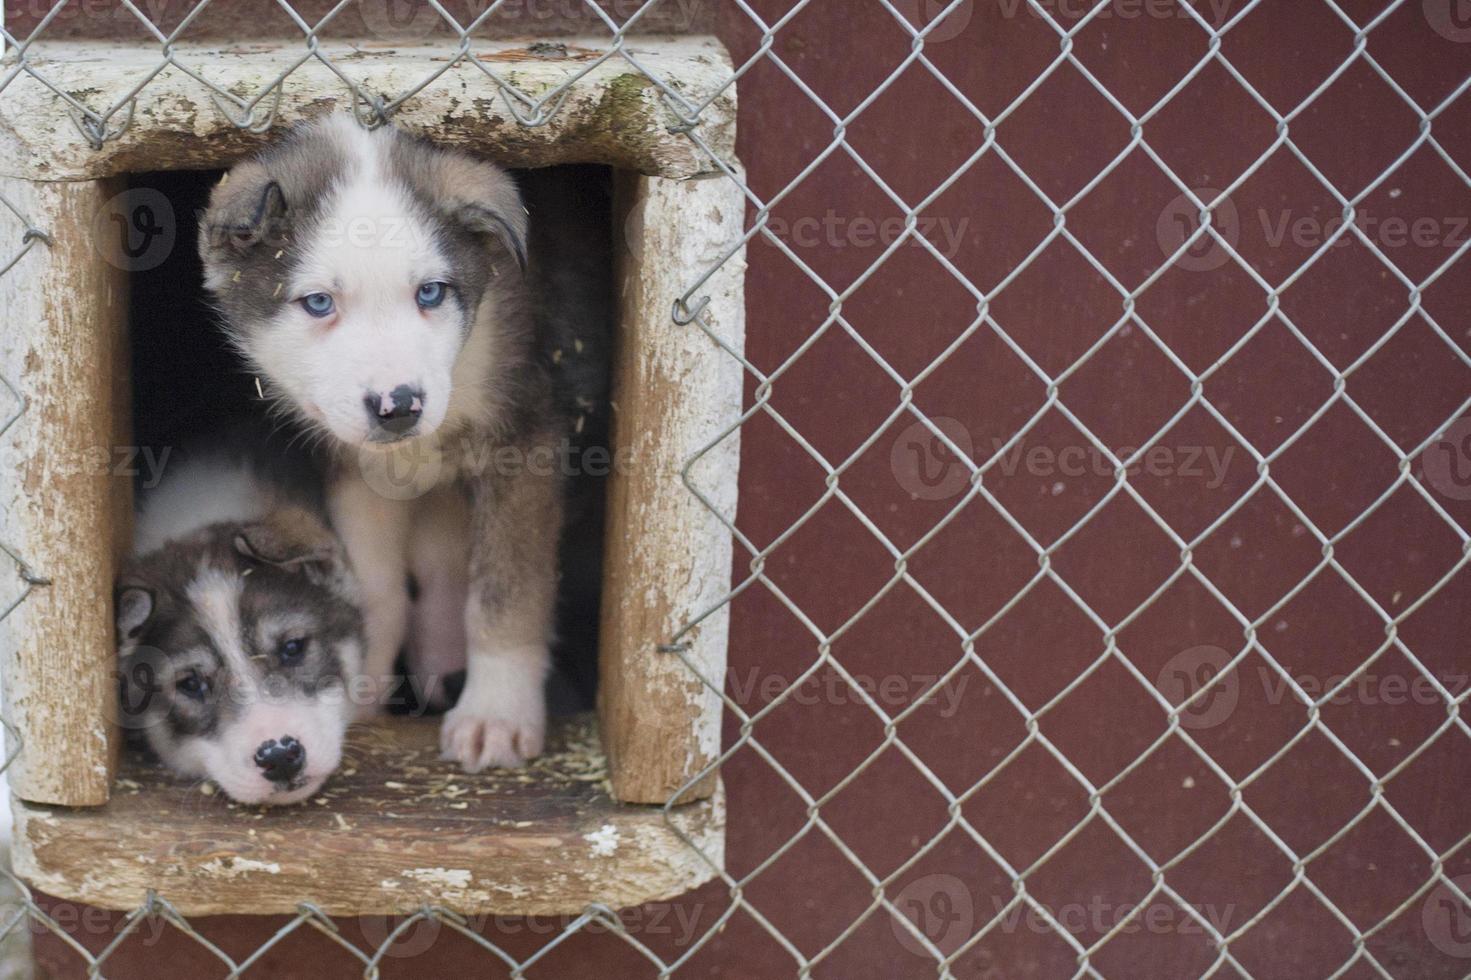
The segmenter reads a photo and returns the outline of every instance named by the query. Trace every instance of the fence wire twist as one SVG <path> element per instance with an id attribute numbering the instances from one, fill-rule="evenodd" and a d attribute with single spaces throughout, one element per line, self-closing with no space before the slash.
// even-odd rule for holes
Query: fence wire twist
<path id="1" fill-rule="evenodd" d="M 1367 943 L 1433 889 L 1444 887 L 1469 909 L 1471 899 L 1444 868 L 1471 840 L 1470 834 L 1440 852 L 1389 802 L 1384 787 L 1443 738 L 1471 738 L 1461 709 L 1471 692 L 1452 693 L 1407 645 L 1398 628 L 1471 561 L 1471 538 L 1413 472 L 1413 462 L 1471 408 L 1469 397 L 1425 440 L 1405 451 L 1348 391 L 1347 381 L 1413 319 L 1424 321 L 1465 366 L 1471 360 L 1421 300 L 1471 247 L 1466 241 L 1419 281 L 1406 274 L 1354 220 L 1364 202 L 1405 160 L 1427 147 L 1469 188 L 1471 178 L 1434 135 L 1435 120 L 1471 86 L 1471 74 L 1437 105 L 1420 106 L 1368 50 L 1369 35 L 1409 0 L 1393 1 L 1367 23 L 1356 22 L 1336 0 L 1317 0 L 1354 35 L 1351 53 L 1288 113 L 1276 108 L 1224 54 L 1222 40 L 1264 1 L 1252 0 L 1217 27 L 1189 3 L 1178 8 L 1207 41 L 1206 53 L 1148 110 L 1133 113 L 1074 53 L 1075 38 L 1111 5 L 1103 0 L 1066 27 L 1038 0 L 1024 2 L 1057 37 L 1058 53 L 1008 105 L 989 116 L 954 85 L 926 54 L 926 38 L 969 0 L 927 5 L 934 18 L 917 27 L 894 0 L 875 0 L 912 39 L 909 55 L 847 114 L 836 113 L 783 58 L 773 42 L 813 0 L 799 0 L 779 19 L 767 23 L 743 0 L 733 3 L 761 32 L 755 51 L 704 101 L 692 102 L 643 65 L 623 43 L 658 0 L 645 3 L 621 24 L 590 0 L 587 15 L 607 31 L 607 49 L 539 97 L 521 91 L 472 51 L 472 35 L 509 1 L 496 0 L 464 24 L 436 0 L 427 3 L 450 33 L 445 63 L 403 92 L 377 93 L 343 72 L 318 35 L 354 0 L 342 0 L 315 23 L 307 23 L 288 0 L 276 0 L 302 34 L 301 56 L 248 98 L 222 89 L 186 61 L 174 46 L 212 0 L 198 3 L 166 34 L 129 0 L 119 0 L 161 47 L 156 67 L 106 104 L 90 105 L 55 85 L 31 56 L 33 46 L 67 5 L 62 0 L 23 38 L 0 30 L 9 53 L 0 80 L 0 96 L 22 74 L 47 87 L 67 107 L 82 136 L 96 148 L 125 131 L 151 80 L 172 67 L 204 87 L 233 125 L 259 132 L 270 126 L 289 76 L 309 60 L 321 63 L 349 89 L 358 121 L 375 127 L 457 64 L 475 65 L 522 126 L 545 124 L 583 77 L 611 58 L 625 60 L 659 88 L 680 132 L 742 192 L 754 214 L 740 246 L 760 237 L 798 268 L 828 299 L 826 320 L 772 371 L 762 371 L 716 330 L 699 289 L 737 250 L 726 253 L 671 303 L 672 328 L 696 327 L 756 382 L 750 406 L 681 469 L 686 487 L 725 523 L 750 562 L 717 609 L 753 587 L 765 590 L 810 631 L 818 656 L 806 670 L 759 710 L 750 711 L 685 657 L 680 638 L 713 608 L 669 638 L 660 649 L 681 659 L 738 721 L 738 734 L 697 781 L 742 751 L 759 755 L 805 805 L 807 821 L 783 844 L 739 878 L 719 869 L 731 904 L 678 958 L 666 960 L 628 931 L 611 908 L 591 906 L 524 959 L 516 959 L 451 909 L 427 906 L 406 917 L 375 947 L 366 950 L 343 936 L 336 923 L 309 902 L 265 943 L 239 961 L 211 942 L 159 895 L 130 913 L 113 941 L 96 954 L 83 947 L 7 872 L 22 896 L 0 939 L 25 923 L 54 933 L 83 959 L 94 977 L 145 921 L 161 918 L 240 975 L 291 934 L 307 928 L 344 949 L 374 978 L 395 942 L 422 921 L 433 921 L 466 937 L 519 977 L 579 931 L 598 924 L 630 944 L 664 977 L 677 973 L 739 911 L 753 919 L 791 956 L 797 975 L 805 978 L 875 915 L 885 915 L 931 956 L 940 977 L 1020 909 L 1038 917 L 1076 953 L 1076 976 L 1102 977 L 1092 959 L 1162 895 L 1184 910 L 1211 942 L 1215 958 L 1203 975 L 1252 975 L 1233 953 L 1233 944 L 1297 892 L 1311 896 L 1351 936 L 1354 953 L 1324 971 L 1336 977 L 1361 969 L 1392 977 Z M 925 693 L 932 696 L 969 666 L 979 671 L 1024 720 L 1027 736 L 966 791 L 955 794 L 897 731 L 927 698 L 891 714 L 832 653 L 832 645 L 901 585 L 914 591 L 953 631 L 962 655 Z M 1119 649 L 1118 635 L 1186 576 L 1204 589 L 1241 627 L 1242 643 L 1215 683 L 1254 658 L 1277 674 L 1306 714 L 1300 730 L 1245 777 L 1232 777 L 1180 721 L 1213 691 L 1208 683 L 1175 704 Z M 915 67 L 927 73 L 984 128 L 984 143 L 932 191 L 916 201 L 903 198 L 847 139 L 848 128 L 904 74 Z M 762 62 L 774 67 L 827 118 L 832 138 L 783 188 L 763 199 L 701 136 L 701 115 L 710 103 Z M 846 288 L 836 289 L 768 226 L 772 211 L 834 156 L 847 159 L 904 215 L 903 231 Z M 921 215 L 987 154 L 999 160 L 1050 211 L 1052 228 L 989 292 L 979 288 L 918 228 Z M 905 244 L 921 248 L 973 298 L 977 316 L 940 355 L 911 378 L 899 373 L 844 315 L 844 305 Z M 825 491 L 764 548 L 719 512 L 692 477 L 698 460 L 758 415 L 771 420 L 824 471 Z M 1128 143 L 1074 195 L 1054 201 L 998 139 L 998 127 L 1065 65 L 1082 77 L 1128 127 Z M 1069 213 L 1134 153 L 1141 151 L 1199 212 L 1199 225 L 1153 273 L 1131 290 L 1069 228 Z M 849 337 L 899 387 L 899 402 L 874 432 L 844 459 L 830 460 L 772 405 L 773 386 L 798 360 L 833 330 Z M 1198 74 L 1220 67 L 1275 123 L 1275 139 L 1230 185 L 1206 200 L 1146 139 L 1145 129 Z M 993 303 L 1047 248 L 1060 239 L 1118 294 L 1119 317 L 1081 356 L 1055 375 L 1045 370 L 990 312 Z M 915 390 L 968 338 L 985 331 L 997 338 L 1045 387 L 1045 401 L 994 453 L 976 461 L 914 403 Z M 968 467 L 969 485 L 945 518 L 907 549 L 895 545 L 844 489 L 841 478 L 898 421 L 918 423 Z M 1148 323 L 1136 301 L 1181 258 L 1208 238 L 1254 283 L 1266 299 L 1266 312 L 1205 370 L 1193 370 Z M 1418 118 L 1418 135 L 1388 167 L 1351 194 L 1337 187 L 1292 138 L 1291 126 L 1355 65 L 1372 70 Z M 765 572 L 768 557 L 834 500 L 848 511 L 893 558 L 893 575 L 846 623 L 826 632 Z M 1343 221 L 1304 262 L 1275 283 L 1265 278 L 1218 227 L 1212 212 L 1280 153 L 1296 159 L 1340 207 Z M 1151 445 L 1195 409 L 1203 410 L 1252 455 L 1257 476 L 1246 492 L 1194 537 L 1181 536 L 1129 479 Z M 1406 291 L 1406 307 L 1388 331 L 1346 367 L 1339 370 L 1283 308 L 1281 295 L 1347 235 L 1358 241 Z M 1061 386 L 1113 338 L 1134 327 L 1189 381 L 1189 397 L 1132 455 L 1120 456 L 1062 399 Z M 1262 453 L 1208 397 L 1204 384 L 1273 321 L 1280 322 L 1332 379 L 1332 395 L 1275 449 Z M 1038 558 L 1036 574 L 978 629 L 969 630 L 908 570 L 910 559 L 978 499 L 1000 516 Z M 1111 467 L 1113 484 L 1085 514 L 1050 544 L 1042 544 L 987 486 L 985 477 L 1047 417 L 1064 417 Z M 1272 465 L 1337 405 L 1350 410 L 1397 459 L 1398 475 L 1370 506 L 1335 534 L 1324 532 L 1273 476 Z M 884 738 L 868 757 L 824 794 L 813 796 L 761 742 L 754 728 L 824 669 L 838 675 L 883 725 Z M 1178 549 L 1179 565 L 1152 594 L 1116 622 L 1105 621 L 1053 564 L 1056 553 L 1118 497 L 1130 500 Z M 900 752 L 946 802 L 949 822 L 890 874 L 876 875 L 824 817 L 824 807 L 889 750 Z M 1043 582 L 1055 585 L 1098 630 L 1103 650 L 1041 707 L 1030 708 L 976 651 L 977 641 Z M 1261 494 L 1280 501 L 1321 546 L 1319 563 L 1259 616 L 1245 614 L 1193 559 L 1200 545 Z M 1393 615 L 1339 562 L 1335 548 L 1403 488 L 1419 496 L 1459 545 L 1460 557 L 1425 595 Z M 1166 861 L 1155 860 L 1104 804 L 1106 794 L 1173 740 L 1185 745 L 1229 790 L 1230 807 L 1212 826 Z M 1095 785 L 1042 730 L 1041 719 L 1108 663 L 1124 669 L 1169 718 L 1165 731 L 1109 781 Z M 1272 653 L 1262 625 L 1322 576 L 1337 576 L 1384 625 L 1383 643 L 1337 685 L 1313 696 Z M 1446 719 L 1417 747 L 1384 775 L 1376 774 L 1322 718 L 1321 709 L 1392 650 L 1403 656 L 1442 699 Z M 1325 737 L 1370 786 L 1370 802 L 1317 848 L 1299 854 L 1245 799 L 1245 791 L 1296 745 L 1315 734 Z M 751 883 L 813 832 L 824 836 L 866 880 L 872 899 L 847 928 L 816 952 L 806 953 L 745 895 Z M 1048 754 L 1088 796 L 1088 814 L 1030 864 L 1017 867 L 965 817 L 962 807 L 1024 753 L 1036 747 Z M 1087 946 L 1028 888 L 1029 878 L 1094 823 L 1106 826 L 1150 873 L 1149 894 Z M 1010 878 L 1014 896 L 957 948 L 944 952 L 895 903 L 896 884 L 955 830 L 966 834 Z M 1413 894 L 1368 929 L 1356 924 L 1313 879 L 1310 864 L 1377 812 L 1392 820 L 1425 856 L 1433 872 Z M 1172 886 L 1170 874 L 1237 816 L 1246 819 L 1291 863 L 1291 880 L 1251 918 L 1224 932 Z M 8 202 L 4 200 L 2 275 L 22 272 L 25 255 L 51 242 Z M 34 407 L 14 380 L 0 376 L 0 437 Z M 0 610 L 2 620 L 47 580 L 0 540 L 22 587 Z"/>

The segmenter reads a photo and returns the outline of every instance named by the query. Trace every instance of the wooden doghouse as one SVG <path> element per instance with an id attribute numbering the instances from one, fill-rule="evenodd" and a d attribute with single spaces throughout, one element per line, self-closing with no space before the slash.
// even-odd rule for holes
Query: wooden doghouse
<path id="1" fill-rule="evenodd" d="M 474 53 L 509 85 L 536 100 L 587 69 L 544 118 L 532 119 L 468 59 L 447 67 L 442 44 L 363 46 L 351 66 L 390 92 L 443 72 L 394 114 L 395 125 L 514 167 L 588 161 L 616 167 L 617 352 L 613 372 L 613 443 L 637 462 L 610 475 L 598 716 L 554 731 L 547 757 L 525 770 L 470 778 L 435 760 L 432 722 L 387 722 L 358 733 L 344 769 L 318 800 L 284 812 L 230 806 L 119 758 L 111 598 L 113 574 L 129 543 L 130 487 L 96 462 L 129 443 L 128 272 L 99 249 L 95 228 L 134 171 L 222 169 L 297 120 L 320 112 L 365 110 L 334 70 L 287 44 L 173 48 L 178 62 L 206 66 L 212 83 L 246 101 L 265 91 L 250 119 L 236 119 L 189 74 L 174 67 L 153 78 L 117 134 L 93 146 L 69 117 L 64 98 L 32 79 L 17 80 L 0 105 L 1 195 L 41 239 L 0 282 L 0 373 L 16 385 L 0 417 L 24 409 L 5 436 L 14 465 L 0 469 L 4 543 L 38 584 L 0 627 L 16 827 L 14 857 L 18 872 L 52 894 L 104 907 L 134 908 L 153 890 L 184 913 L 293 911 L 305 900 L 330 913 L 384 913 L 433 903 L 468 912 L 523 914 L 580 911 L 589 901 L 628 905 L 680 894 L 717 874 L 723 849 L 723 811 L 714 765 L 720 753 L 720 715 L 735 502 L 743 331 L 742 198 L 736 181 L 695 179 L 717 170 L 656 85 L 619 53 L 597 64 L 607 42 L 572 39 L 545 50 L 492 42 Z M 701 110 L 700 140 L 721 160 L 733 158 L 735 99 L 728 56 L 714 39 L 692 37 L 625 42 L 648 72 Z M 42 66 L 60 91 L 123 90 L 158 64 L 157 46 L 81 41 Z"/>

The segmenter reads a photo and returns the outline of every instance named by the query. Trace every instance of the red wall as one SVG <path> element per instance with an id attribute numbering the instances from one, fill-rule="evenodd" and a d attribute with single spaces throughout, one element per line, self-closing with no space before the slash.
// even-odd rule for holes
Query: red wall
<path id="1" fill-rule="evenodd" d="M 740 529 L 761 549 L 807 519 L 764 559 L 765 580 L 733 602 L 730 695 L 752 712 L 816 662 L 821 630 L 846 671 L 875 679 L 891 714 L 925 699 L 926 681 L 962 659 L 960 631 L 984 630 L 946 694 L 905 716 L 886 751 L 884 724 L 826 669 L 744 732 L 732 714 L 727 739 L 754 738 L 786 773 L 748 744 L 723 769 L 731 819 L 727 865 L 745 901 L 827 978 L 934 977 L 935 965 L 873 900 L 873 878 L 949 954 L 1015 896 L 1013 873 L 1088 948 L 1140 901 L 1151 906 L 1090 958 L 1107 977 L 1172 978 L 1204 974 L 1219 954 L 1180 902 L 1235 933 L 1229 952 L 1255 978 L 1325 976 L 1356 954 L 1349 921 L 1379 964 L 1398 978 L 1464 976 L 1471 912 L 1425 886 L 1442 854 L 1448 878 L 1471 873 L 1471 849 L 1450 854 L 1471 832 L 1471 733 L 1418 678 L 1423 669 L 1459 695 L 1471 666 L 1468 574 L 1461 571 L 1471 495 L 1442 458 L 1430 459 L 1423 494 L 1401 485 L 1392 443 L 1409 452 L 1451 418 L 1470 394 L 1471 281 L 1464 258 L 1417 294 L 1420 311 L 1366 357 L 1411 308 L 1411 289 L 1357 240 L 1329 250 L 1293 279 L 1341 210 L 1321 179 L 1352 196 L 1389 171 L 1359 207 L 1382 257 L 1418 283 L 1458 252 L 1471 210 L 1471 95 L 1446 106 L 1422 146 L 1418 111 L 1439 107 L 1471 71 L 1471 32 L 1416 0 L 1376 25 L 1366 47 L 1401 92 L 1360 59 L 1289 123 L 1292 143 L 1256 166 L 1279 133 L 1271 115 L 1220 65 L 1208 65 L 1144 125 L 1149 147 L 1192 188 L 1230 187 L 1237 220 L 1216 219 L 1255 274 L 1201 245 L 1136 298 L 1135 319 L 1074 370 L 1068 368 L 1126 313 L 1119 291 L 1062 239 L 1033 256 L 1054 218 L 1015 168 L 1059 204 L 1070 200 L 1129 144 L 1129 125 L 1074 67 L 1064 65 L 996 127 L 996 146 L 974 161 L 987 129 L 956 96 L 995 118 L 1060 54 L 1056 32 L 1007 0 L 965 0 L 924 51 L 955 92 L 914 63 L 843 130 L 847 139 L 787 193 L 770 217 L 806 270 L 765 240 L 749 247 L 747 357 L 773 381 L 768 404 L 810 447 L 763 414 L 743 430 Z M 740 79 L 741 153 L 755 195 L 770 201 L 833 145 L 836 115 L 851 114 L 908 56 L 911 41 L 879 3 L 815 1 L 779 30 L 770 48 L 800 83 L 765 59 Z M 1220 50 L 1276 111 L 1290 113 L 1353 53 L 1355 35 L 1318 0 L 1266 0 L 1226 35 Z M 1072 51 L 1130 112 L 1145 113 L 1208 53 L 1204 32 L 1166 5 L 1119 0 L 1077 37 Z M 1138 148 L 1067 213 L 1066 227 L 1125 288 L 1135 289 L 1166 261 L 1180 192 Z M 1367 679 L 1311 717 L 1256 650 L 1184 717 L 1198 751 L 1174 734 L 1147 684 L 1178 700 L 1247 640 L 1222 598 L 1259 626 L 1260 643 L 1305 686 L 1344 675 L 1386 644 L 1385 616 L 1404 617 Z M 1034 915 L 1013 914 L 956 958 L 956 978 L 1061 977 L 1078 970 L 1078 952 Z M 796 975 L 796 960 L 746 909 L 737 909 L 676 976 L 762 978 Z M 1187 540 L 1216 525 L 1188 554 L 1193 567 L 1132 616 L 1182 565 L 1181 549 L 1129 495 L 1115 496 L 1076 533 L 1052 548 L 1114 485 L 1081 451 L 1090 445 L 1069 414 L 1109 446 L 1163 446 L 1129 482 L 1165 524 Z M 1050 396 L 1037 371 L 1066 376 L 1014 465 L 996 465 L 984 483 L 1012 520 L 980 498 L 963 505 L 965 471 L 897 408 L 908 399 L 982 461 L 1036 415 Z M 722 884 L 629 918 L 630 931 L 668 961 L 688 953 L 732 906 Z M 658 971 L 616 936 L 576 934 L 528 972 L 529 977 L 655 977 Z M 415 934 L 421 955 L 386 960 L 384 976 L 503 975 L 492 958 L 445 929 Z M 354 976 L 354 962 L 303 929 L 266 954 L 259 976 Z M 952 267 L 908 242 L 876 269 L 884 220 L 903 214 L 865 167 L 912 205 L 962 167 L 965 173 L 923 211 L 924 229 Z M 109 961 L 108 976 L 197 976 L 209 959 L 192 943 L 129 944 Z M 195 923 L 234 956 L 243 957 L 282 923 L 234 917 Z M 518 958 L 548 944 L 550 923 L 494 923 L 486 934 Z M 739 64 L 759 48 L 760 32 L 733 3 L 721 9 L 720 32 Z M 826 488 L 812 450 L 839 468 L 842 494 L 808 515 Z M 1214 413 L 1198 405 L 1170 424 L 1192 393 L 1182 368 L 1201 374 Z M 1334 540 L 1331 565 L 1284 602 L 1326 553 L 1310 523 Z M 1043 567 L 1016 524 L 1049 553 L 1048 578 L 1014 601 Z M 1344 0 L 1345 14 L 1367 23 L 1386 3 Z M 978 294 L 1025 359 L 977 318 Z M 834 299 L 812 276 L 843 294 L 841 316 L 813 343 Z M 1348 374 L 1347 396 L 1307 425 L 1336 390 L 1331 368 Z M 869 524 L 907 556 L 905 582 Z M 344 929 L 356 942 L 385 931 L 378 919 Z M 52 941 L 42 949 L 48 966 L 77 962 Z M 756 0 L 756 13 L 775 21 L 791 4 Z M 1390 219 L 1429 220 L 1407 242 Z M 1272 458 L 1266 487 L 1249 444 Z M 951 808 L 920 767 L 964 801 Z M 1151 861 L 1175 896 L 1152 891 Z M 1276 308 L 1257 279 L 1285 288 Z M 752 574 L 742 553 L 733 580 Z"/>

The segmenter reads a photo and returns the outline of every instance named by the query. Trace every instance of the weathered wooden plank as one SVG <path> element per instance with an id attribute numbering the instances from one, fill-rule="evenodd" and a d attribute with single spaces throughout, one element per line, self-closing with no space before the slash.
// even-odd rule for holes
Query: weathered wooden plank
<path id="1" fill-rule="evenodd" d="M 294 912 L 306 900 L 330 914 L 391 914 L 434 903 L 469 915 L 578 914 L 592 901 L 620 907 L 675 897 L 714 876 L 701 851 L 718 866 L 723 860 L 723 812 L 719 798 L 678 809 L 668 818 L 693 840 L 698 851 L 681 840 L 658 808 L 619 805 L 607 794 L 606 767 L 592 718 L 588 716 L 554 726 L 547 754 L 523 770 L 495 770 L 471 776 L 438 758 L 437 719 L 397 719 L 353 728 L 343 768 L 316 798 L 291 808 L 263 808 L 236 804 L 128 754 L 112 798 L 106 807 L 68 810 L 17 803 L 13 859 L 19 875 L 51 895 L 108 908 L 134 908 L 151 888 L 185 914 Z"/>
<path id="2" fill-rule="evenodd" d="M 620 259 L 620 325 L 614 374 L 614 468 L 610 482 L 601 631 L 599 705 L 615 796 L 629 802 L 666 803 L 715 759 L 719 752 L 721 704 L 717 692 L 724 684 L 729 610 L 715 606 L 731 584 L 731 536 L 717 514 L 734 521 L 739 451 L 737 433 L 731 433 L 694 463 L 688 478 L 714 505 L 714 513 L 685 486 L 682 467 L 740 416 L 743 376 L 740 364 L 694 324 L 678 325 L 671 319 L 671 305 L 740 240 L 745 204 L 735 183 L 726 179 L 684 182 L 630 176 L 619 190 L 627 250 Z M 710 297 L 700 319 L 734 351 L 742 350 L 744 333 L 744 253 L 738 251 L 699 287 L 695 298 Z M 680 654 L 662 649 L 687 623 L 714 609 L 698 626 L 679 637 Z M 685 793 L 683 800 L 709 795 L 715 782 L 708 776 Z"/>
<path id="3" fill-rule="evenodd" d="M 324 43 L 343 37 L 433 38 L 451 49 L 457 40 L 452 28 L 428 2 L 392 3 L 376 0 L 345 5 L 338 0 L 291 0 L 291 7 L 306 24 L 316 24 L 331 16 Z M 166 33 L 189 15 L 188 38 L 221 38 L 236 42 L 296 34 L 297 28 L 275 0 L 233 0 L 203 4 L 165 4 L 155 0 L 139 9 Z M 601 14 L 584 0 L 504 0 L 488 17 L 476 20 L 476 38 L 557 37 L 607 30 Z M 614 21 L 622 21 L 637 9 L 636 29 L 642 34 L 684 34 L 716 28 L 718 0 L 666 0 L 646 6 L 642 0 L 595 0 Z M 118 0 L 86 0 L 86 6 L 69 7 L 47 25 L 43 38 L 47 44 L 89 37 L 152 39 L 150 28 L 126 11 Z M 14 37 L 25 38 L 52 9 L 44 3 L 10 3 L 6 11 L 6 26 Z M 473 3 L 447 3 L 445 9 L 467 21 L 490 7 L 488 0 Z"/>
<path id="4" fill-rule="evenodd" d="M 173 45 L 174 58 L 243 102 L 265 93 L 249 123 L 273 126 L 265 135 L 244 130 L 227 118 L 208 87 L 175 66 L 166 68 L 149 82 L 131 111 L 123 108 L 108 121 L 111 137 L 94 149 L 77 126 L 67 102 L 29 74 L 15 78 L 0 101 L 0 173 L 38 180 L 71 180 L 147 170 L 215 168 L 228 165 L 302 118 L 353 105 L 350 88 L 320 60 L 307 58 L 277 87 L 274 81 L 308 54 L 303 41 Z M 453 50 L 434 40 L 394 44 L 373 40 L 322 45 L 339 70 L 365 91 L 389 101 L 443 72 L 396 111 L 394 123 L 445 144 L 459 146 L 514 167 L 590 161 L 667 177 L 687 177 L 715 169 L 694 141 L 681 132 L 658 87 L 618 53 L 575 82 L 547 122 L 529 127 L 518 121 L 506 94 L 468 58 L 449 64 Z M 59 90 L 102 114 L 162 62 L 158 44 L 79 41 L 32 51 L 29 62 Z M 609 50 L 608 38 L 568 38 L 552 43 L 477 40 L 470 51 L 506 83 L 533 99 L 549 93 Z M 623 48 L 670 88 L 698 104 L 731 79 L 729 56 L 713 37 L 629 38 Z M 734 87 L 717 96 L 701 116 L 701 139 L 725 159 L 734 155 Z M 531 108 L 515 101 L 515 110 L 527 116 Z"/>
<path id="5" fill-rule="evenodd" d="M 108 261 L 97 233 L 122 182 L 113 180 L 55 184 L 0 180 L 0 194 L 50 240 L 31 249 L 0 281 L 0 371 L 28 402 L 28 409 L 0 440 L 0 541 L 45 581 L 0 626 L 0 663 L 5 675 L 3 715 L 21 735 L 20 753 L 7 773 L 14 794 L 34 802 L 92 805 L 106 801 L 115 759 L 115 734 L 110 721 L 116 692 L 111 598 L 114 573 L 130 534 L 131 482 L 125 473 L 129 436 L 126 325 L 128 279 L 121 261 Z M 14 596 L 22 584 L 13 559 L 0 553 L 0 596 Z M 23 226 L 7 211 L 0 214 L 7 258 L 20 248 Z M 8 417 L 16 406 L 11 392 L 0 387 L 0 417 Z"/>

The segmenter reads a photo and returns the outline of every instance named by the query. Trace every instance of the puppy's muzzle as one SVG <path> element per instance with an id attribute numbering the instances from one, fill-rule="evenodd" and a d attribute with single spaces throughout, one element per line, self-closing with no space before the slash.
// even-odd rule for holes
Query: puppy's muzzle
<path id="1" fill-rule="evenodd" d="M 304 746 L 295 738 L 288 735 L 279 740 L 269 739 L 262 743 L 255 752 L 254 759 L 265 778 L 272 782 L 285 785 L 293 781 L 301 772 L 305 764 L 306 754 Z"/>

